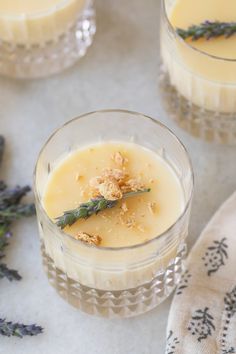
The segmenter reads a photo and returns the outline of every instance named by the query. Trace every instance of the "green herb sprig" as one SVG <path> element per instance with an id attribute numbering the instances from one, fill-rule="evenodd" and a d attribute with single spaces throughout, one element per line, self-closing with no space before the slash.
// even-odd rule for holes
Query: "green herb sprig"
<path id="1" fill-rule="evenodd" d="M 194 41 L 195 41 L 201 38 L 204 38 L 208 40 L 213 38 L 217 38 L 218 37 L 223 36 L 226 38 L 232 37 L 231 36 L 236 33 L 236 22 L 228 22 L 212 21 L 208 21 L 208 20 L 203 22 L 198 25 L 192 25 L 187 28 L 188 29 L 177 28 L 176 31 L 180 37 L 181 37 L 185 40 L 189 38 L 190 38 Z"/>
<path id="2" fill-rule="evenodd" d="M 56 225 L 62 229 L 63 229 L 67 226 L 70 226 L 74 224 L 77 220 L 82 219 L 86 219 L 93 215 L 93 214 L 97 214 L 101 211 L 107 209 L 112 208 L 117 205 L 118 201 L 119 200 L 113 200 L 113 201 L 105 199 L 104 197 L 96 197 L 98 198 L 94 198 L 89 201 L 85 203 L 80 204 L 77 208 L 73 209 L 74 210 L 65 211 L 63 215 L 56 218 Z M 144 189 L 136 191 L 129 192 L 124 194 L 122 199 L 124 199 L 141 194 L 145 193 L 150 192 L 151 188 L 146 188 L 148 189 Z"/>

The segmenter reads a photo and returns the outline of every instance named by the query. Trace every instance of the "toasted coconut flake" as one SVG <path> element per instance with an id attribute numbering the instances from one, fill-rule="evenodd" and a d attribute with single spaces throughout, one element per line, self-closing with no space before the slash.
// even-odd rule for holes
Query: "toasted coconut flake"
<path id="1" fill-rule="evenodd" d="M 96 235 L 91 235 L 84 232 L 78 232 L 78 234 L 74 236 L 76 240 L 80 240 L 88 244 L 97 246 L 101 243 L 102 239 L 100 236 Z"/>
<path id="2" fill-rule="evenodd" d="M 109 214 L 105 211 L 103 211 L 99 214 L 101 218 L 107 221 L 107 220 L 111 220 L 112 218 L 111 214 L 109 212 Z"/>
<path id="3" fill-rule="evenodd" d="M 80 193 L 81 197 L 84 197 L 85 196 L 85 192 L 83 188 Z"/>
<path id="4" fill-rule="evenodd" d="M 139 180 L 135 179 L 130 179 L 126 182 L 126 186 L 128 189 L 129 187 L 131 191 L 136 191 L 144 189 L 144 187 L 143 182 L 142 184 Z"/>
<path id="5" fill-rule="evenodd" d="M 123 215 L 125 214 L 121 214 L 119 218 L 121 224 L 126 226 L 128 228 L 134 228 L 136 225 L 136 218 L 134 213 L 128 216 Z"/>
<path id="6" fill-rule="evenodd" d="M 127 203 L 126 202 L 122 202 L 121 207 L 123 213 L 129 212 L 128 211 Z"/>
<path id="7" fill-rule="evenodd" d="M 112 159 L 115 163 L 117 165 L 120 167 L 124 167 L 122 166 L 128 161 L 127 158 L 126 158 L 118 151 L 119 152 L 115 152 L 111 157 Z"/>
<path id="8" fill-rule="evenodd" d="M 123 182 L 124 183 L 128 176 L 123 170 L 119 169 L 117 169 L 107 168 L 103 170 L 103 175 L 102 173 L 103 178 L 111 177 L 115 179 L 119 184 L 120 186 Z"/>
<path id="9" fill-rule="evenodd" d="M 76 182 L 79 182 L 82 178 L 83 176 L 81 174 L 77 173 L 75 177 Z"/>
<path id="10" fill-rule="evenodd" d="M 124 193 L 142 190 L 144 187 L 143 183 L 141 183 L 139 179 L 130 179 L 128 174 L 123 170 L 119 169 L 107 168 L 103 170 L 101 175 L 90 179 L 89 183 L 91 188 L 90 195 L 93 197 L 103 196 L 106 200 L 117 200 L 122 198 Z"/>
<path id="11" fill-rule="evenodd" d="M 139 224 L 137 227 L 139 231 L 144 232 L 145 232 L 145 228 L 141 225 Z"/>
<path id="12" fill-rule="evenodd" d="M 101 184 L 105 181 L 104 180 L 101 176 L 98 176 L 91 178 L 89 182 L 90 187 L 92 187 L 94 189 L 98 189 L 100 185 Z"/>
<path id="13" fill-rule="evenodd" d="M 118 183 L 115 178 L 107 178 L 99 187 L 99 192 L 105 199 L 110 200 L 116 200 L 121 199 L 123 195 Z"/>
<path id="14" fill-rule="evenodd" d="M 155 214 L 156 210 L 156 202 L 149 202 L 148 204 L 148 208 L 151 214 Z"/>
<path id="15" fill-rule="evenodd" d="M 134 216 L 130 216 L 129 219 L 128 217 L 125 223 L 128 228 L 134 228 L 136 225 L 136 221 Z"/>

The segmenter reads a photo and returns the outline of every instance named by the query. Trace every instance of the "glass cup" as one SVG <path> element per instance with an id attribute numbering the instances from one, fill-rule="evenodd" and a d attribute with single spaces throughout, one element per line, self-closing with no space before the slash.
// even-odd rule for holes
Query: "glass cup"
<path id="1" fill-rule="evenodd" d="M 208 141 L 213 141 L 221 143 L 236 144 L 236 60 L 213 56 L 199 50 L 193 47 L 179 36 L 171 24 L 169 17 L 176 0 L 162 0 L 161 21 L 161 58 L 162 62 L 160 80 L 160 89 L 163 103 L 167 111 L 176 122 L 183 128 L 195 136 L 200 137 Z"/>
<path id="2" fill-rule="evenodd" d="M 34 188 L 43 262 L 48 277 L 51 284 L 64 299 L 77 308 L 90 314 L 108 317 L 126 317 L 138 315 L 152 309 L 168 297 L 180 280 L 186 248 L 185 241 L 187 237 L 193 187 L 193 174 L 189 157 L 184 147 L 174 134 L 159 122 L 138 113 L 119 110 L 106 110 L 86 114 L 67 123 L 55 132 L 49 139 L 41 151 L 36 165 L 34 179 Z M 127 142 L 132 141 L 154 151 L 168 163 L 181 183 L 184 199 L 184 209 L 177 221 L 162 234 L 149 241 L 133 246 L 116 248 L 102 247 L 92 247 L 66 234 L 51 221 L 44 210 L 42 199 L 50 174 L 60 157 L 80 147 L 98 142 L 116 140 Z"/>
<path id="3" fill-rule="evenodd" d="M 81 57 L 86 54 L 87 49 L 91 44 L 96 30 L 95 19 L 95 12 L 93 4 L 93 0 L 62 0 L 56 5 L 51 7 L 46 11 L 42 11 L 35 13 L 13 15 L 6 13 L 0 13 L 0 74 L 7 76 L 18 78 L 34 78 L 41 77 L 56 73 L 72 65 Z"/>

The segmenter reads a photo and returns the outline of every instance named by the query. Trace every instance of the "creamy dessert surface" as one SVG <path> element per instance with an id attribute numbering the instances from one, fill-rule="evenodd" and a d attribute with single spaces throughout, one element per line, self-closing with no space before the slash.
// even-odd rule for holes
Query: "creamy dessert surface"
<path id="1" fill-rule="evenodd" d="M 123 173 L 127 175 L 126 181 L 135 188 L 150 188 L 152 191 L 136 196 L 118 201 L 117 206 L 103 211 L 84 220 L 79 220 L 72 226 L 66 227 L 64 231 L 77 238 L 79 233 L 86 238 L 86 234 L 100 237 L 99 245 L 106 247 L 118 247 L 135 245 L 153 238 L 167 230 L 178 218 L 182 212 L 184 203 L 182 190 L 179 180 L 166 162 L 155 153 L 137 144 L 118 142 L 105 142 L 100 144 L 92 145 L 75 151 L 61 160 L 52 171 L 45 192 L 43 200 L 45 210 L 52 220 L 61 215 L 64 211 L 76 208 L 80 203 L 89 201 L 95 195 L 93 186 L 96 176 L 101 176 L 106 171 Z"/>

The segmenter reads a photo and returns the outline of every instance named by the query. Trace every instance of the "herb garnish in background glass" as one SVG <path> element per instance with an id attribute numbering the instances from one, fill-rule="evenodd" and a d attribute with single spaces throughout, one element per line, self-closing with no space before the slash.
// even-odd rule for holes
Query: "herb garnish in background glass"
<path id="1" fill-rule="evenodd" d="M 8 245 L 9 238 L 12 236 L 10 229 L 12 222 L 23 217 L 29 217 L 35 214 L 35 208 L 34 204 L 22 204 L 21 200 L 30 190 L 30 186 L 21 187 L 17 186 L 13 189 L 9 189 L 3 181 L 0 181 L 0 279 L 2 278 L 6 278 L 10 281 L 15 280 L 21 280 L 21 277 L 17 271 L 8 268 L 5 263 L 1 262 L 5 255 L 5 250 Z M 16 336 L 21 338 L 27 335 L 33 336 L 43 332 L 42 327 L 35 325 L 26 325 L 18 323 L 13 323 L 0 318 L 0 334 L 6 336 Z M 0 135 L 0 162 L 1 164 L 4 150 L 4 138 Z"/>
<path id="2" fill-rule="evenodd" d="M 223 36 L 226 38 L 232 37 L 231 36 L 236 33 L 236 22 L 230 22 L 210 21 L 205 21 L 198 25 L 193 25 L 189 26 L 185 31 L 185 29 L 177 28 L 176 30 L 177 34 L 185 40 L 186 39 L 190 38 L 194 41 L 203 38 L 207 39 L 207 40 L 218 37 Z"/>

